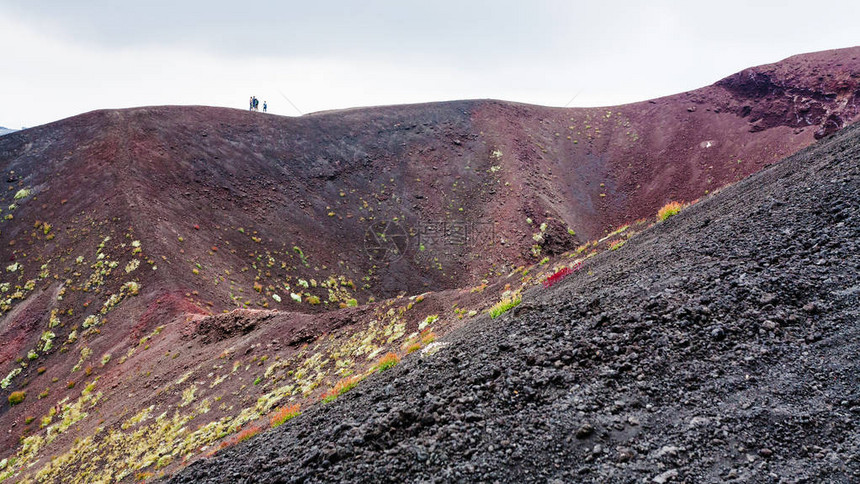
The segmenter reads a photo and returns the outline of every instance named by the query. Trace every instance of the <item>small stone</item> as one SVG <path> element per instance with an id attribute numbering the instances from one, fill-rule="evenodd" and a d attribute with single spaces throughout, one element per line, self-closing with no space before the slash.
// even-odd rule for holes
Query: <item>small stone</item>
<path id="1" fill-rule="evenodd" d="M 678 476 L 678 471 L 675 469 L 671 469 L 664 472 L 652 478 L 652 482 L 659 484 L 663 484 L 674 478 Z"/>
<path id="2" fill-rule="evenodd" d="M 715 341 L 720 341 L 724 339 L 725 339 L 725 332 L 723 328 L 719 326 L 718 326 L 713 329 L 712 330 L 710 334 L 712 340 Z"/>
<path id="3" fill-rule="evenodd" d="M 706 426 L 710 423 L 710 419 L 706 417 L 699 416 L 695 416 L 690 420 L 689 424 L 689 428 L 692 428 L 702 426 Z"/>
<path id="4" fill-rule="evenodd" d="M 622 447 L 618 448 L 618 452 L 616 456 L 616 461 L 623 463 L 632 460 L 634 456 L 634 452 L 630 448 Z"/>
<path id="5" fill-rule="evenodd" d="M 766 458 L 771 456 L 773 453 L 772 449 L 766 448 L 762 448 L 758 451 L 759 455 Z"/>
<path id="6" fill-rule="evenodd" d="M 676 456 L 679 450 L 678 446 L 669 445 L 664 446 L 656 453 L 656 457 L 662 457 L 663 455 Z"/>
<path id="7" fill-rule="evenodd" d="M 576 432 L 576 438 L 581 439 L 587 438 L 593 433 L 594 429 L 592 425 L 586 423 L 579 427 Z"/>
<path id="8" fill-rule="evenodd" d="M 769 331 L 773 331 L 774 330 L 778 327 L 778 323 L 775 322 L 771 320 L 765 320 L 762 324 L 763 328 Z"/>

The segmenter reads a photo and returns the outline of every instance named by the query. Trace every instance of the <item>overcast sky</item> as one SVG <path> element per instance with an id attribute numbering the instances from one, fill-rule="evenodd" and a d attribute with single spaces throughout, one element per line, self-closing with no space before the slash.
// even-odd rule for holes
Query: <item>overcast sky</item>
<path id="1" fill-rule="evenodd" d="M 493 98 L 555 106 L 598 106 L 632 102 L 698 88 L 749 66 L 773 62 L 798 53 L 860 45 L 860 0 L 814 4 L 807 1 L 572 1 L 365 0 L 353 1 L 230 1 L 0 0 L 0 126 L 15 128 L 37 125 L 95 109 L 168 104 L 200 104 L 247 109 L 249 95 L 267 101 L 271 113 L 288 115 L 348 107 L 474 98 Z"/>

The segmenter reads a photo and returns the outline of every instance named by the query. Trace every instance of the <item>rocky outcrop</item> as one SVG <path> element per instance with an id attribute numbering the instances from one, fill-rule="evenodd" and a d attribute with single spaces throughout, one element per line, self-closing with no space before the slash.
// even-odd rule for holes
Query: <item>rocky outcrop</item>
<path id="1" fill-rule="evenodd" d="M 819 139 L 840 129 L 860 114 L 860 69 L 855 68 L 840 70 L 844 66 L 839 58 L 829 59 L 822 52 L 805 56 L 796 56 L 779 63 L 747 69 L 723 79 L 715 84 L 731 93 L 733 98 L 723 107 L 728 111 L 748 120 L 750 132 L 756 132 L 779 126 L 786 126 L 800 129 L 809 128 L 813 130 L 815 139 Z M 850 60 L 856 60 L 855 53 Z"/>

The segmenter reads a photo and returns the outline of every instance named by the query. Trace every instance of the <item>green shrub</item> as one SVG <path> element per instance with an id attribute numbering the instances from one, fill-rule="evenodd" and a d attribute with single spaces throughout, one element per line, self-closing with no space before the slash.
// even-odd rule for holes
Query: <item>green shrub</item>
<path id="1" fill-rule="evenodd" d="M 155 467 L 155 469 L 160 469 L 167 466 L 172 462 L 173 458 L 169 455 L 164 455 L 166 456 L 161 456 L 157 461 Z"/>
<path id="2" fill-rule="evenodd" d="M 667 219 L 679 213 L 683 207 L 682 203 L 672 201 L 663 206 L 657 213 L 657 217 L 658 221 L 662 221 Z"/>
<path id="3" fill-rule="evenodd" d="M 356 386 L 361 381 L 361 377 L 357 376 L 352 376 L 339 381 L 335 384 L 333 388 L 322 394 L 322 400 L 325 404 L 335 400 L 339 396 L 347 392 Z"/>
<path id="4" fill-rule="evenodd" d="M 376 371 L 382 372 L 387 370 L 395 366 L 399 363 L 400 359 L 395 353 L 388 353 L 379 360 L 376 366 Z"/>
<path id="5" fill-rule="evenodd" d="M 299 415 L 300 413 L 300 404 L 296 404 L 287 407 L 283 407 L 276 412 L 270 419 L 271 427 L 273 428 L 281 425 L 287 421 Z"/>
<path id="6" fill-rule="evenodd" d="M 435 315 L 428 315 L 423 321 L 419 323 L 418 328 L 420 330 L 424 330 L 428 325 L 432 324 L 438 320 L 439 318 L 438 314 L 433 314 Z"/>
<path id="7" fill-rule="evenodd" d="M 521 303 L 521 299 L 520 295 L 517 294 L 504 298 L 499 302 L 490 308 L 489 313 L 492 318 L 497 318 L 511 309 L 517 306 Z"/>
<path id="8" fill-rule="evenodd" d="M 10 405 L 14 405 L 22 403 L 26 397 L 26 392 L 22 391 L 15 391 L 10 394 L 8 398 Z"/>
<path id="9" fill-rule="evenodd" d="M 239 433 L 236 438 L 237 443 L 239 442 L 243 442 L 250 439 L 261 432 L 261 428 L 257 426 L 250 426 Z"/>

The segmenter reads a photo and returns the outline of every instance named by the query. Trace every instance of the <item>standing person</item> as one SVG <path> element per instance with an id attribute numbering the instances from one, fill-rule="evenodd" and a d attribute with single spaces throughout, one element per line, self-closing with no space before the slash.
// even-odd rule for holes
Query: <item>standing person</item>
<path id="1" fill-rule="evenodd" d="M 253 102 L 254 111 L 258 111 L 259 109 L 259 102 L 257 98 L 255 96 Z"/>
<path id="2" fill-rule="evenodd" d="M 263 111 L 264 113 L 267 112 L 267 103 L 264 99 L 263 106 Z"/>
<path id="3" fill-rule="evenodd" d="M 253 110 L 254 106 L 254 98 L 255 97 L 251 96 L 249 102 L 250 107 L 249 110 Z"/>

